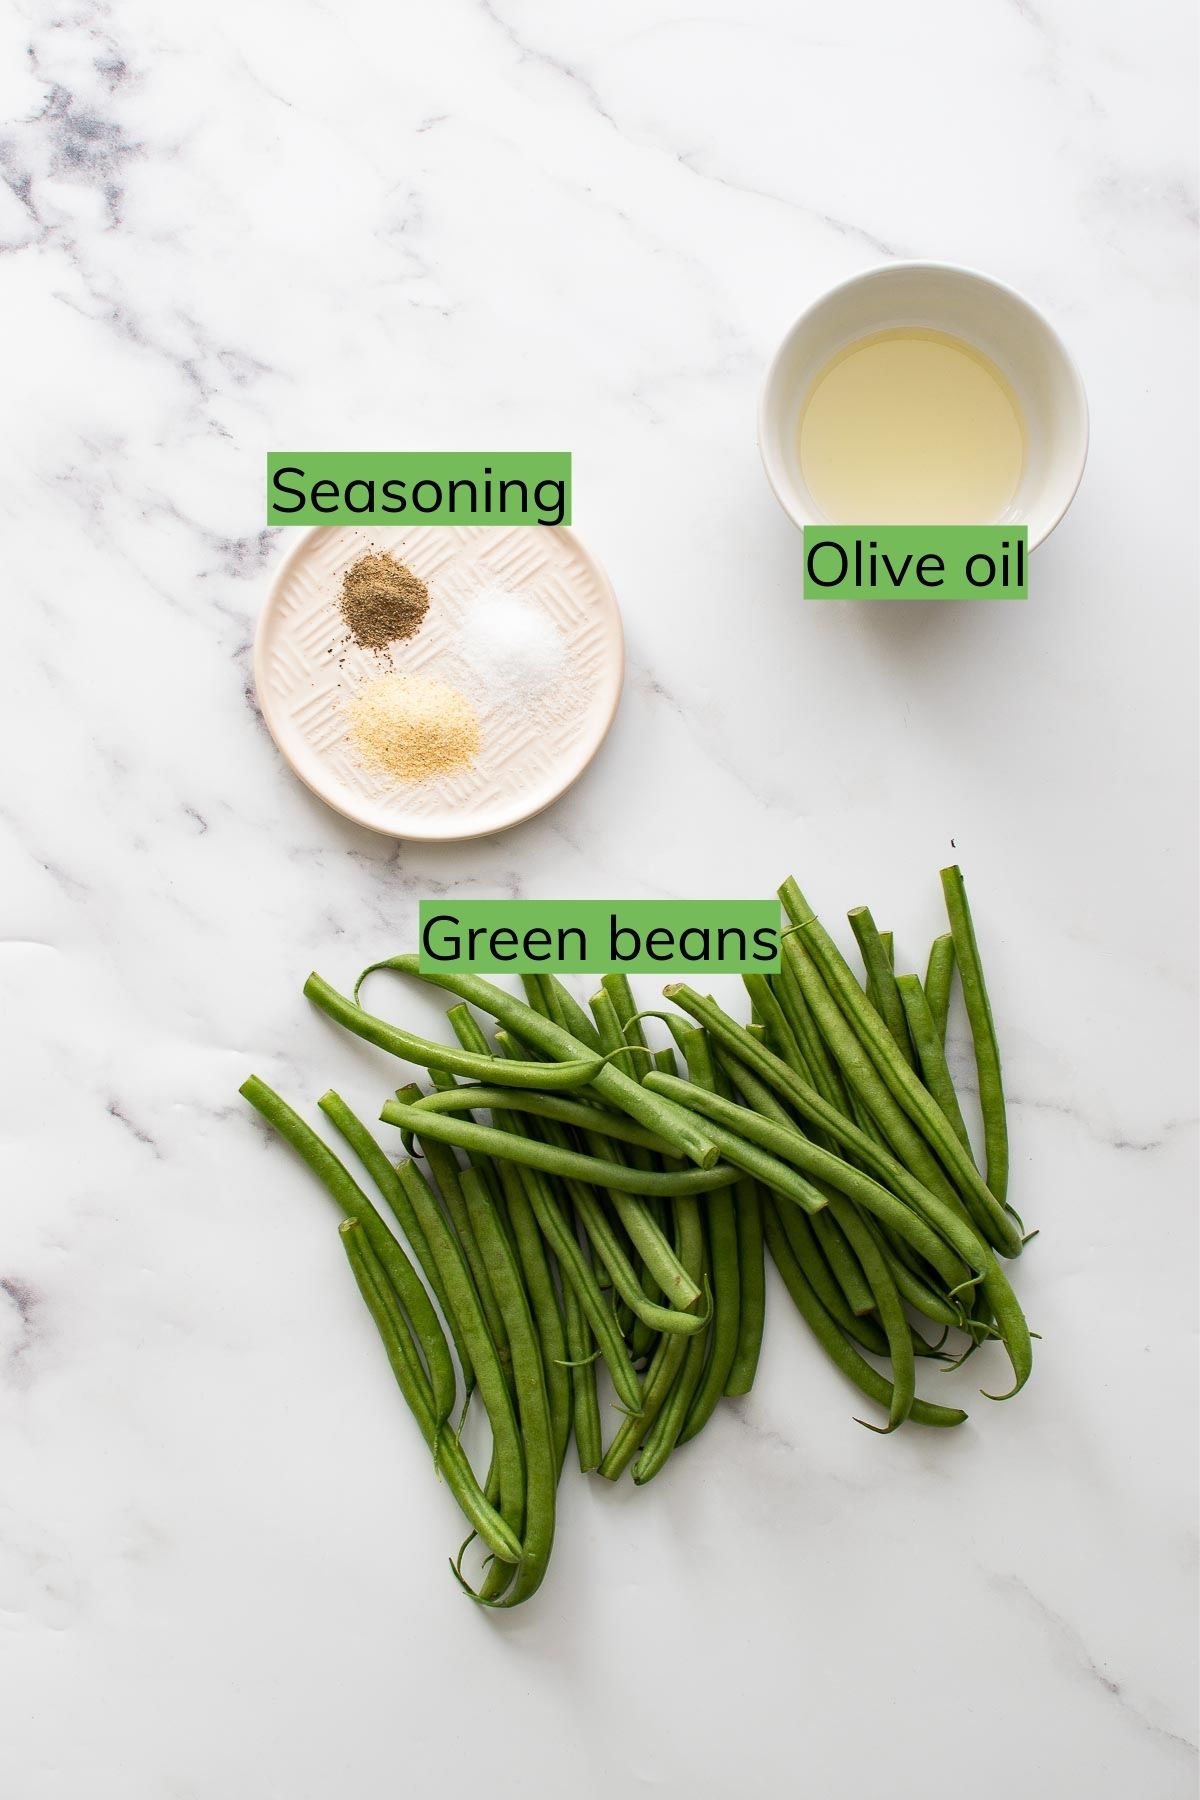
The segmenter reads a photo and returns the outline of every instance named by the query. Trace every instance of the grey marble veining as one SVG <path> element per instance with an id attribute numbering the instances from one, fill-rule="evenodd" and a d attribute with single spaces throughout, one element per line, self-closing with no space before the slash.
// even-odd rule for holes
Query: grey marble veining
<path id="1" fill-rule="evenodd" d="M 1182 1799 L 1195 1792 L 1195 584 L 1193 24 L 1186 10 L 1028 0 L 812 9 L 456 0 L 446 6 L 19 1 L 0 22 L 0 278 L 3 294 L 5 649 L 0 661 L 4 1228 L 0 1236 L 0 1582 L 5 1800 L 325 1800 L 330 1794 L 648 1794 L 902 1800 L 944 1795 Z M 1041 1232 L 1016 1273 L 1040 1342 L 1035 1380 L 1012 1406 L 980 1400 L 986 1356 L 933 1383 L 971 1409 L 963 1430 L 875 1439 L 775 1289 L 760 1384 L 644 1492 L 568 1480 L 552 1577 L 523 1617 L 479 1617 L 445 1572 L 457 1530 L 345 1276 L 329 1206 L 235 1096 L 251 1067 L 309 1106 L 332 1080 L 366 1112 L 391 1083 L 376 1054 L 339 1041 L 299 996 L 310 966 L 337 980 L 412 940 L 419 896 L 765 893 L 792 868 L 829 917 L 866 898 L 916 966 L 939 923 L 937 868 L 958 855 L 972 885 L 1007 1054 L 1016 1202 Z M 612 575 L 629 632 L 629 684 L 602 758 L 558 808 L 500 838 L 454 847 L 386 843 L 328 814 L 283 769 L 256 712 L 250 668 L 255 618 L 288 535 L 262 528 L 263 455 L 288 447 L 567 447 L 575 453 L 576 526 Z M 1076 506 L 1034 561 L 1027 607 L 804 607 L 797 542 L 758 469 L 753 420 L 761 367 L 789 320 L 822 286 L 889 256 L 935 256 L 986 267 L 1044 304 L 1079 359 L 1093 410 L 1092 462 Z"/>

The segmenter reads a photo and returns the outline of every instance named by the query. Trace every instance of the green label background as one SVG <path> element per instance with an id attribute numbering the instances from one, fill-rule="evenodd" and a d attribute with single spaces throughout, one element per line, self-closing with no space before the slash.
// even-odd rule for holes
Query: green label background
<path id="1" fill-rule="evenodd" d="M 540 508 L 535 497 L 539 482 L 563 483 L 563 515 L 556 523 L 571 524 L 571 456 L 570 452 L 325 452 L 267 452 L 267 521 L 269 525 L 532 525 L 546 522 L 541 515 L 558 513 L 554 495 Z M 294 493 L 279 494 L 273 485 L 276 472 L 296 468 L 304 473 L 285 477 L 287 489 L 303 489 L 309 497 L 317 482 L 336 483 L 339 498 L 323 495 L 318 503 L 295 507 Z M 375 482 L 375 507 L 364 510 L 345 504 L 343 497 L 351 481 Z M 436 483 L 443 503 L 426 511 L 413 505 L 413 488 L 420 482 Z M 383 482 L 403 483 L 403 509 L 384 503 Z M 508 491 L 502 511 L 500 489 L 502 481 L 524 481 L 529 505 L 522 511 L 519 490 Z M 473 509 L 466 489 L 457 490 L 452 506 L 447 499 L 451 481 L 474 482 L 478 504 Z M 429 492 L 420 495 L 423 502 L 435 497 Z M 490 478 L 491 492 L 487 496 L 484 485 Z"/>
<path id="2" fill-rule="evenodd" d="M 602 973 L 616 968 L 624 972 L 660 974 L 771 973 L 779 971 L 780 908 L 777 901 L 632 901 L 420 900 L 420 967 L 423 973 L 465 969 L 480 973 Z M 535 939 L 536 954 L 493 955 L 481 939 L 473 956 L 466 955 L 465 934 L 472 926 L 516 932 L 519 946 L 531 929 L 550 933 L 550 946 L 544 957 Z M 674 948 L 664 956 L 647 950 L 647 937 L 652 931 L 670 931 L 673 945 L 700 950 L 700 939 L 682 935 L 708 928 L 711 955 L 694 959 Z M 432 948 L 439 949 L 452 932 L 464 942 L 450 961 L 429 955 L 426 946 L 426 929 L 431 926 Z M 612 920 L 638 934 L 638 953 L 633 956 L 633 938 L 620 938 L 621 956 L 611 954 Z M 571 928 L 583 931 L 586 942 L 582 955 L 576 938 L 567 940 L 565 958 L 558 957 L 556 932 Z M 744 932 L 746 955 L 740 956 L 737 937 L 726 939 L 724 956 L 716 955 L 720 928 Z M 771 954 L 755 958 L 754 931 L 770 932 Z M 451 916 L 458 924 L 432 927 L 430 921 Z"/>
<path id="3" fill-rule="evenodd" d="M 804 527 L 804 598 L 808 600 L 887 599 L 999 600 L 1027 598 L 1027 526 L 857 526 L 809 525 Z M 838 544 L 847 552 L 849 565 L 846 577 L 835 586 L 821 586 L 810 576 L 810 555 L 815 545 Z M 876 586 L 855 585 L 855 544 L 862 544 L 864 573 L 871 548 L 880 566 L 885 553 L 896 570 L 909 558 L 902 582 L 894 587 L 886 570 Z M 975 555 L 992 557 L 999 575 L 994 585 L 973 585 L 967 578 L 967 567 Z M 926 585 L 916 578 L 916 565 L 926 555 L 940 556 L 945 569 L 939 586 Z M 822 577 L 833 574 L 840 560 L 829 550 L 818 552 L 815 571 Z M 1007 546 L 1009 584 L 1001 581 L 1003 547 Z M 975 564 L 973 573 L 986 574 L 986 565 Z M 1017 581 L 1018 565 L 1024 579 Z"/>

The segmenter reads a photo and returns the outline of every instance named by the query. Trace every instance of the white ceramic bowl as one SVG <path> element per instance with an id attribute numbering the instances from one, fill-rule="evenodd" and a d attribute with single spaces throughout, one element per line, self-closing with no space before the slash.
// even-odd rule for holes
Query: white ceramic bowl
<path id="1" fill-rule="evenodd" d="M 1025 469 L 1013 502 L 999 521 L 1027 524 L 1030 550 L 1045 539 L 1066 512 L 1082 477 L 1088 446 L 1088 411 L 1082 381 L 1061 339 L 1038 310 L 1014 290 L 982 274 L 947 263 L 905 262 L 885 265 L 854 277 L 827 292 L 800 316 L 785 337 L 768 370 L 760 404 L 759 445 L 769 482 L 785 511 L 797 525 L 830 523 L 809 492 L 800 467 L 798 424 L 812 383 L 841 349 L 867 334 L 907 325 L 939 330 L 963 339 L 989 356 L 1011 383 L 1024 413 L 1027 437 Z"/>

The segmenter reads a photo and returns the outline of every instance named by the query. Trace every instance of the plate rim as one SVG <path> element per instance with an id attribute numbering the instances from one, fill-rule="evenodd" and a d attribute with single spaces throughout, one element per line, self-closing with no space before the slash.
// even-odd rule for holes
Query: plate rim
<path id="1" fill-rule="evenodd" d="M 277 604 L 281 590 L 309 543 L 317 534 L 360 528 L 333 523 L 299 528 L 298 536 L 273 575 L 255 627 L 253 670 L 255 693 L 260 716 L 282 761 L 305 788 L 330 809 L 357 826 L 398 842 L 461 842 L 493 836 L 527 822 L 558 802 L 587 772 L 610 734 L 623 693 L 626 669 L 625 638 L 622 613 L 606 569 L 582 541 L 573 526 L 519 526 L 512 529 L 551 530 L 565 537 L 593 574 L 610 609 L 615 635 L 616 680 L 611 701 L 594 745 L 580 766 L 551 795 L 499 822 L 468 830 L 421 829 L 401 830 L 366 816 L 352 804 L 345 804 L 315 784 L 297 764 L 277 733 L 272 721 L 274 701 L 269 700 L 265 667 L 267 624 Z M 412 531 L 454 530 L 454 526 L 411 526 Z"/>

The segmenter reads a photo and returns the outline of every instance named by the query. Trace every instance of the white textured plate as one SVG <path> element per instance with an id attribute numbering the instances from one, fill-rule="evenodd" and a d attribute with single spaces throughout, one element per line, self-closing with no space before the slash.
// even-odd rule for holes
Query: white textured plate
<path id="1" fill-rule="evenodd" d="M 359 825 L 413 841 L 461 839 L 503 830 L 537 813 L 558 798 L 588 766 L 607 734 L 620 697 L 624 655 L 620 612 L 606 576 L 569 528 L 535 527 L 317 527 L 305 532 L 278 571 L 258 627 L 254 678 L 264 720 L 286 761 L 315 794 Z M 346 698 L 374 676 L 393 669 L 466 687 L 468 674 L 454 646 L 470 598 L 484 587 L 503 587 L 540 606 L 559 631 L 568 653 L 569 689 L 534 709 L 484 703 L 472 692 L 480 719 L 481 748 L 475 767 L 418 784 L 400 783 L 357 762 L 348 740 L 343 709 Z M 418 634 L 393 646 L 388 660 L 352 643 L 338 608 L 343 572 L 371 550 L 388 552 L 410 567 L 430 587 L 430 607 Z"/>

